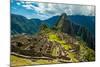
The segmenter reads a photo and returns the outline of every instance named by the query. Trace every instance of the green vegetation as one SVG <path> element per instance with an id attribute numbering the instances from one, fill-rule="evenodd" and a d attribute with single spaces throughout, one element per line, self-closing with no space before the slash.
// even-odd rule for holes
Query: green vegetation
<path id="1" fill-rule="evenodd" d="M 66 44 L 64 40 L 62 40 L 58 37 L 56 33 L 51 33 L 51 32 L 47 35 L 49 35 L 49 39 L 47 40 L 51 41 L 55 41 L 59 43 L 62 47 L 65 47 L 63 48 L 67 50 L 72 49 L 72 46 L 70 44 Z M 67 51 L 69 59 L 70 58 L 71 58 L 71 62 L 78 62 L 80 61 L 76 58 L 74 57 L 76 57 L 76 53 L 74 53 Z M 57 51 L 59 49 L 56 48 L 52 51 Z M 56 54 L 56 53 L 57 52 L 53 53 Z"/>
<path id="2" fill-rule="evenodd" d="M 94 50 L 91 49 L 87 47 L 85 42 L 81 41 L 80 42 L 80 60 L 83 61 L 95 61 L 95 54 Z"/>
<path id="3" fill-rule="evenodd" d="M 44 43 L 44 45 L 47 41 L 53 43 L 48 45 L 52 45 L 52 49 L 51 47 L 50 49 L 51 52 L 48 54 L 57 58 L 55 58 L 53 60 L 41 59 L 27 59 L 12 55 L 11 56 L 11 66 L 17 66 L 24 65 L 28 65 L 43 64 L 50 64 L 57 63 L 70 62 L 74 62 L 74 63 L 82 61 L 82 62 L 85 61 L 94 61 L 95 59 L 95 52 L 91 49 L 87 47 L 85 42 L 79 39 L 75 39 L 77 40 L 75 41 L 79 43 L 76 45 L 74 43 L 70 43 L 70 41 L 66 42 L 66 40 L 70 40 L 71 36 L 67 35 L 65 37 L 64 33 L 60 32 L 55 32 L 49 29 L 44 29 L 46 30 L 39 32 L 42 33 L 38 35 L 41 35 L 43 37 L 47 37 L 47 40 L 45 39 L 42 40 L 41 38 L 41 41 L 37 41 L 39 40 L 39 37 L 37 37 L 38 39 L 37 38 L 35 42 L 38 46 L 39 48 L 41 45 L 40 46 L 37 44 L 41 44 Z M 61 54 L 63 51 L 65 55 L 64 58 L 58 58 L 59 57 L 63 55 L 59 55 L 61 51 Z M 64 35 L 63 39 L 59 36 L 61 35 Z M 28 46 L 26 45 L 23 47 L 23 49 Z M 42 50 L 44 51 L 48 50 L 46 49 Z M 65 58 L 69 58 L 69 60 L 65 59 Z M 43 52 L 41 53 L 46 53 L 47 52 Z M 41 52 L 39 52 L 40 55 Z M 79 45 L 79 49 L 78 47 Z M 26 41 L 27 43 L 27 40 Z M 37 50 L 37 47 L 36 48 Z M 32 51 L 33 53 L 33 50 Z"/>
<path id="4" fill-rule="evenodd" d="M 51 41 L 55 41 L 61 44 L 61 46 L 62 46 L 67 50 L 71 49 L 71 46 L 70 45 L 65 43 L 65 41 L 60 39 L 57 35 L 56 33 L 49 33 L 48 36 L 49 34 L 49 39 L 47 40 Z"/>
<path id="5" fill-rule="evenodd" d="M 24 66 L 32 65 L 43 64 L 50 64 L 59 63 L 59 61 L 58 63 L 56 59 L 52 60 L 39 59 L 28 59 L 22 58 L 17 56 L 11 55 L 11 65 L 12 67 L 15 66 L 13 67 Z"/>
<path id="6" fill-rule="evenodd" d="M 68 62 L 74 63 L 79 62 L 94 61 L 95 59 L 95 54 L 94 50 L 93 50 L 86 46 L 88 44 L 82 40 L 80 36 L 80 38 L 75 37 L 77 36 L 71 36 L 71 34 L 73 35 L 72 28 L 70 23 L 66 24 L 67 25 L 66 27 L 68 28 L 65 28 L 69 30 L 66 32 L 70 34 L 67 34 L 63 32 L 62 31 L 62 26 L 63 26 L 62 22 L 65 22 L 62 20 L 66 17 L 62 17 L 62 19 L 58 22 L 57 26 L 53 28 L 49 28 L 47 25 L 43 24 L 41 24 L 40 28 L 40 32 L 37 32 L 39 33 L 33 36 L 31 35 L 22 35 L 16 36 L 11 38 L 11 47 L 12 45 L 11 51 L 17 53 L 15 54 L 23 56 L 23 58 L 19 56 L 16 56 L 12 54 L 11 57 L 11 66 L 15 66 L 28 65 L 45 64 L 62 63 L 70 63 Z M 27 60 L 25 56 L 28 56 L 28 58 Z M 83 30 L 82 34 L 84 32 Z"/>
<path id="7" fill-rule="evenodd" d="M 16 66 L 27 65 L 31 65 L 32 63 L 32 61 L 28 59 L 22 58 L 15 56 L 11 55 L 11 66 Z"/>
<path id="8" fill-rule="evenodd" d="M 42 34 L 39 34 L 43 37 L 46 36 L 44 37 L 48 37 L 47 40 L 48 42 L 52 42 L 52 47 L 54 48 L 51 48 L 51 53 L 49 55 L 57 57 L 57 55 L 58 57 L 61 50 L 62 50 L 66 55 L 66 57 L 70 58 L 70 60 L 68 60 L 57 58 L 56 60 L 56 58 L 52 60 L 40 59 L 27 59 L 11 55 L 11 66 L 14 66 L 27 65 L 42 64 L 51 64 L 55 63 L 70 62 L 74 62 L 74 63 L 82 61 L 82 62 L 85 61 L 94 61 L 95 59 L 95 52 L 91 49 L 87 47 L 85 42 L 79 39 L 75 40 L 79 43 L 76 45 L 75 46 L 72 42 L 72 44 L 69 42 L 66 43 L 66 38 L 68 41 L 71 37 L 72 36 L 68 36 L 68 35 L 62 38 L 64 38 L 63 40 L 60 36 L 59 38 L 59 35 L 63 35 L 65 33 L 57 32 L 53 32 L 53 31 L 49 29 L 44 29 L 46 30 L 39 32 Z M 37 40 L 34 42 L 37 42 L 36 44 L 38 45 L 38 41 Z M 71 51 L 76 50 L 78 51 L 73 52 Z M 27 45 L 22 48 L 24 49 Z M 63 51 L 64 49 L 66 52 Z M 78 47 L 79 45 L 79 49 Z M 43 35 L 44 34 L 46 35 Z M 34 60 L 36 61 L 33 61 Z"/>

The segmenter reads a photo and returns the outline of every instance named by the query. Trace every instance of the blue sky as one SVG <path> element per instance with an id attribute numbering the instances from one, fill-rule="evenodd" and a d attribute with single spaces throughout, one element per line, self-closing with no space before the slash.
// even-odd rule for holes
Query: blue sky
<path id="1" fill-rule="evenodd" d="M 61 15 L 62 13 L 66 13 L 68 15 L 79 15 L 94 16 L 95 14 L 95 7 L 93 6 L 89 6 L 75 5 L 61 4 L 47 3 L 32 2 L 26 1 L 28 2 L 23 1 L 19 1 L 11 0 L 11 13 L 14 14 L 22 15 L 30 19 L 31 18 L 37 18 L 43 20 L 44 20 L 56 15 Z"/>

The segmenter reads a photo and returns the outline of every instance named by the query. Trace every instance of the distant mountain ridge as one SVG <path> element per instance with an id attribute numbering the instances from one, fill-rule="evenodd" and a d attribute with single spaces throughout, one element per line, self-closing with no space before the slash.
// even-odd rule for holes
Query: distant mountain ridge
<path id="1" fill-rule="evenodd" d="M 48 19 L 42 21 L 51 28 L 56 24 L 60 16 L 54 16 Z"/>
<path id="2" fill-rule="evenodd" d="M 85 27 L 89 30 L 90 30 L 91 33 L 96 34 L 94 33 L 95 31 L 95 16 L 86 16 L 78 15 L 74 15 L 72 16 L 68 16 L 70 21 L 74 23 L 78 24 Z"/>
<path id="3" fill-rule="evenodd" d="M 28 19 L 23 16 L 11 14 L 11 33 L 12 35 L 17 34 L 27 33 L 28 34 L 36 34 L 34 33 L 38 32 L 39 26 L 41 23 L 40 24 L 41 20 L 39 19 Z"/>
<path id="4" fill-rule="evenodd" d="M 94 48 L 95 46 L 95 17 L 93 16 L 81 16 L 77 15 L 71 16 L 67 16 L 65 13 L 60 16 L 54 16 L 46 20 L 43 20 L 43 21 L 39 19 L 28 19 L 23 16 L 12 14 L 11 15 L 11 33 L 12 35 L 16 34 L 20 34 L 24 33 L 29 34 L 34 34 L 39 32 L 41 24 L 45 24 L 50 28 L 54 28 L 54 26 L 57 30 L 61 30 L 63 32 L 68 34 L 72 36 L 79 36 L 86 42 L 87 42 L 89 47 L 93 49 L 96 49 Z"/>
<path id="5" fill-rule="evenodd" d="M 20 15 L 11 14 L 11 24 L 12 24 L 12 27 L 15 24 L 15 27 L 18 26 L 17 28 L 19 29 L 20 27 L 19 26 L 23 26 L 23 21 L 25 26 L 24 27 L 28 27 L 27 25 L 31 25 L 29 27 L 33 25 L 34 26 L 34 31 L 31 32 L 27 32 L 24 30 L 24 31 L 21 30 L 22 28 L 21 29 L 16 31 L 16 29 L 14 29 L 14 26 L 12 30 L 12 34 L 23 33 L 24 32 L 24 33 L 28 33 L 28 34 L 31 33 L 32 34 L 32 32 L 34 32 L 35 33 L 36 30 L 38 31 L 38 29 L 41 24 L 41 23 L 43 23 L 49 26 L 51 28 L 57 23 L 58 19 L 60 18 L 60 16 L 54 16 L 50 18 L 45 20 L 40 20 L 40 19 L 28 19 L 25 17 Z M 94 33 L 95 32 L 95 16 L 80 16 L 80 15 L 72 15 L 72 16 L 68 16 L 69 20 L 73 23 L 75 23 L 75 24 L 79 24 L 80 26 L 84 26 L 87 27 L 89 31 L 92 32 L 93 34 L 96 34 Z M 30 22 L 30 24 L 27 23 Z M 19 32 L 19 31 L 22 31 L 22 32 Z M 17 23 L 17 25 L 15 23 Z M 15 22 L 18 21 L 18 22 Z M 84 20 L 84 19 L 86 19 Z M 15 21 L 15 20 L 17 20 Z M 35 29 L 35 28 L 37 28 Z M 21 25 L 22 24 L 22 25 Z M 33 27 L 32 27 L 33 28 Z M 31 29 L 31 28 L 30 28 Z M 27 29 L 26 30 L 27 30 Z"/>

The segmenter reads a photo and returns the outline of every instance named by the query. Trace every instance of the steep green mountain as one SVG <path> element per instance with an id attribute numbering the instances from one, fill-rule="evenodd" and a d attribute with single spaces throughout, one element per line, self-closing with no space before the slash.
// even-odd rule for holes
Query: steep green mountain
<path id="1" fill-rule="evenodd" d="M 16 36 L 12 36 L 11 39 L 11 66 L 27 65 L 29 64 L 33 65 L 40 64 L 46 64 L 63 63 L 73 63 L 80 62 L 95 61 L 95 51 L 87 46 L 87 42 L 83 41 L 84 37 L 87 37 L 88 39 L 87 34 L 87 29 L 76 24 L 71 23 L 69 19 L 68 19 L 66 14 L 64 14 L 66 13 L 62 14 L 53 28 L 48 27 L 48 25 L 43 23 L 40 25 L 39 30 L 40 30 L 38 34 L 37 32 L 37 35 L 33 35 L 21 34 Z M 78 32 L 74 32 L 77 31 L 77 30 L 73 28 L 77 28 L 78 29 Z"/>
<path id="2" fill-rule="evenodd" d="M 37 19 L 28 19 L 24 17 L 19 15 L 11 14 L 11 33 L 12 35 L 16 34 L 20 34 L 24 33 L 29 34 L 34 34 L 40 30 L 38 30 L 39 28 L 40 23 L 41 25 L 41 20 Z"/>
<path id="3" fill-rule="evenodd" d="M 74 23 L 74 26 L 77 27 L 78 24 L 78 25 L 83 27 L 83 26 L 86 27 L 88 29 L 88 31 L 90 31 L 92 34 L 95 35 L 95 16 L 84 16 L 84 15 L 68 15 L 66 18 L 67 19 L 70 20 L 70 22 Z M 53 27 L 58 21 L 61 16 L 54 16 L 48 19 L 43 21 L 44 23 L 46 23 L 49 27 Z M 77 30 L 76 28 L 75 28 Z M 85 20 L 84 19 L 85 19 Z M 73 24 L 72 25 L 73 25 Z M 76 26 L 75 25 L 76 25 Z"/>
<path id="4" fill-rule="evenodd" d="M 80 24 L 72 23 L 69 19 L 68 17 L 64 12 L 60 17 L 58 22 L 56 24 L 54 28 L 57 30 L 60 30 L 60 32 L 63 32 L 75 37 L 78 36 L 87 43 L 87 45 L 91 48 L 95 50 L 95 39 L 94 35 L 90 32 L 91 31 L 87 29 L 87 27 L 79 25 Z"/>
<path id="5" fill-rule="evenodd" d="M 95 35 L 95 16 L 90 16 L 78 15 L 71 15 L 73 16 L 68 16 L 69 20 L 74 23 L 78 24 L 87 28 L 91 33 Z"/>
<path id="6" fill-rule="evenodd" d="M 45 25 L 49 25 L 47 26 L 51 28 L 60 20 L 58 19 L 62 16 L 54 16 L 48 19 L 44 20 L 40 21 L 42 20 L 36 19 L 28 19 L 23 16 L 12 14 L 11 15 L 11 19 L 12 17 L 11 22 L 12 27 L 13 25 L 13 30 L 11 30 L 12 34 L 16 34 L 20 32 L 23 33 L 24 33 L 23 30 L 24 29 L 22 28 L 26 27 L 29 28 L 27 27 L 31 28 L 29 27 L 34 24 L 33 28 L 34 26 L 33 31 L 35 29 L 34 33 L 37 29 L 38 32 L 38 28 L 41 24 L 42 23 L 47 24 Z M 66 20 L 68 17 L 68 21 L 69 19 L 70 21 L 74 27 L 75 28 L 75 32 L 79 31 L 78 30 L 78 28 L 77 30 L 78 26 L 82 26 L 83 28 L 83 26 L 87 28 L 88 30 L 88 32 L 89 30 L 91 34 L 92 33 L 94 37 L 95 35 L 95 17 L 93 16 L 88 16 L 74 15 L 70 15 L 72 16 L 67 16 Z M 32 33 L 33 32 L 28 32 L 28 34 Z M 25 27 L 20 27 L 23 26 L 23 25 L 23 23 Z M 26 25 L 25 24 L 26 22 L 28 23 Z M 29 21 L 31 23 L 29 24 L 28 24 Z M 19 20 L 16 19 L 17 17 L 18 19 Z M 22 22 L 25 22 L 25 23 L 24 23 Z M 24 19 L 21 19 L 22 18 Z M 27 30 L 26 28 L 24 30 L 26 29 Z"/>
<path id="7" fill-rule="evenodd" d="M 93 30 L 95 30 L 91 28 L 94 28 L 93 23 L 92 21 L 95 21 L 93 20 L 89 20 L 94 18 L 92 17 L 80 16 L 68 16 L 64 13 L 60 16 L 55 16 L 46 20 L 42 21 L 38 19 L 28 19 L 24 17 L 19 15 L 11 14 L 11 33 L 12 35 L 25 33 L 28 34 L 35 34 L 39 32 L 40 28 L 42 25 L 46 25 L 50 28 L 61 31 L 68 34 L 72 36 L 78 36 L 83 40 L 88 43 L 86 44 L 91 48 L 95 50 L 95 34 L 93 34 Z M 85 18 L 83 17 L 86 17 L 86 22 L 82 20 Z M 76 19 L 74 18 L 76 17 Z M 88 27 L 89 25 L 89 29 Z M 92 33 L 91 31 L 92 29 Z"/>

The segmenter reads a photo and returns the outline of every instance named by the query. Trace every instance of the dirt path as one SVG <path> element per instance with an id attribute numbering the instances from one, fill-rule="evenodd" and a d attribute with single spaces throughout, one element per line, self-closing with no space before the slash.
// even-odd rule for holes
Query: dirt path
<path id="1" fill-rule="evenodd" d="M 29 59 L 43 59 L 52 60 L 54 58 L 46 57 L 35 57 L 22 55 L 14 52 L 11 52 L 11 56 L 12 55 L 24 58 Z"/>

